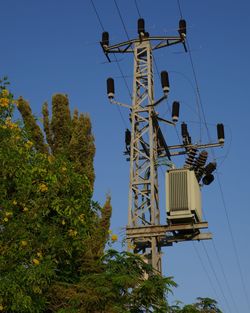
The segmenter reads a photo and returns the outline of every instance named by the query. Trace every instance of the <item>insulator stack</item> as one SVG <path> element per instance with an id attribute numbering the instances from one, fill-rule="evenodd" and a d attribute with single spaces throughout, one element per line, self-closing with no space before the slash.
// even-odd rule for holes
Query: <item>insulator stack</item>
<path id="1" fill-rule="evenodd" d="M 179 22 L 179 33 L 181 37 L 186 37 L 186 21 L 183 19 L 182 18 Z"/>
<path id="2" fill-rule="evenodd" d="M 172 120 L 173 122 L 177 122 L 179 118 L 179 109 L 180 105 L 179 102 L 175 101 L 174 100 L 172 107 Z"/>
<path id="3" fill-rule="evenodd" d="M 202 180 L 202 181 L 204 185 L 208 185 L 212 183 L 214 179 L 214 175 L 211 174 L 207 174 L 209 175 L 204 176 Z"/>
<path id="4" fill-rule="evenodd" d="M 138 19 L 138 34 L 140 35 L 145 34 L 145 22 L 143 18 L 139 18 L 141 19 Z"/>
<path id="5" fill-rule="evenodd" d="M 183 139 L 184 146 L 185 145 L 191 144 L 191 138 L 188 131 L 187 124 L 183 122 L 181 125 L 181 132 Z"/>
<path id="6" fill-rule="evenodd" d="M 161 83 L 163 90 L 164 94 L 168 94 L 169 92 L 170 87 L 169 82 L 168 72 L 166 71 L 162 71 L 161 74 Z"/>
<path id="7" fill-rule="evenodd" d="M 195 168 L 202 168 L 204 167 L 207 160 L 208 154 L 209 153 L 205 150 L 202 150 L 199 155 L 197 159 L 196 160 L 195 164 Z"/>
<path id="8" fill-rule="evenodd" d="M 126 129 L 125 134 L 125 142 L 126 146 L 129 146 L 131 142 L 131 133 L 129 129 Z"/>
<path id="9" fill-rule="evenodd" d="M 207 165 L 206 166 L 204 170 L 204 171 L 206 174 L 210 174 L 214 171 L 216 170 L 217 164 L 216 162 L 211 162 Z"/>
<path id="10" fill-rule="evenodd" d="M 198 181 L 199 182 L 201 180 L 202 176 L 204 173 L 204 167 L 207 160 L 208 155 L 207 151 L 203 150 L 203 152 L 202 150 L 196 160 L 195 165 L 195 174 Z"/>
<path id="11" fill-rule="evenodd" d="M 114 97 L 115 92 L 114 83 L 114 79 L 112 78 L 108 78 L 107 81 L 107 94 L 109 99 L 113 99 Z"/>
<path id="12" fill-rule="evenodd" d="M 102 35 L 102 42 L 101 43 L 103 47 L 108 47 L 109 45 L 109 33 L 107 32 L 103 32 Z"/>
<path id="13" fill-rule="evenodd" d="M 188 155 L 184 165 L 184 168 L 191 168 L 189 169 L 193 168 L 194 162 L 196 156 L 197 150 L 196 148 L 192 148 L 188 151 Z"/>
<path id="14" fill-rule="evenodd" d="M 181 125 L 181 131 L 182 137 L 185 137 L 189 136 L 188 129 L 187 128 L 187 124 L 183 122 Z"/>
<path id="15" fill-rule="evenodd" d="M 217 124 L 217 134 L 219 143 L 224 144 L 225 139 L 224 130 L 224 125 L 222 124 Z"/>

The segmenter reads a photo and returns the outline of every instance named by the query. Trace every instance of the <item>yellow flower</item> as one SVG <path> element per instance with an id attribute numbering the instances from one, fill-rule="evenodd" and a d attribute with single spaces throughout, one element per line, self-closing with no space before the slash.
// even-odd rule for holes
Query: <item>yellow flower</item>
<path id="1" fill-rule="evenodd" d="M 35 265 L 39 265 L 40 263 L 41 262 L 37 259 L 35 257 L 32 261 Z"/>
<path id="2" fill-rule="evenodd" d="M 28 242 L 26 240 L 22 240 L 21 242 L 21 246 L 23 246 L 23 247 L 28 245 Z"/>
<path id="3" fill-rule="evenodd" d="M 67 224 L 66 223 L 64 219 L 63 219 L 61 223 L 63 225 Z"/>
<path id="4" fill-rule="evenodd" d="M 80 214 L 82 215 L 79 215 L 78 219 L 82 222 L 84 222 L 84 214 Z"/>
<path id="5" fill-rule="evenodd" d="M 15 200 L 14 199 L 12 203 L 14 204 L 12 205 L 17 205 L 17 201 Z"/>
<path id="6" fill-rule="evenodd" d="M 43 256 L 41 252 L 37 252 L 37 256 L 40 258 L 42 258 L 42 256 Z"/>
<path id="7" fill-rule="evenodd" d="M 29 209 L 26 207 L 24 207 L 23 210 L 23 212 L 27 212 Z"/>
<path id="8" fill-rule="evenodd" d="M 61 172 L 66 172 L 67 168 L 66 167 L 62 167 L 61 170 Z"/>
<path id="9" fill-rule="evenodd" d="M 39 288 L 41 287 L 35 286 L 33 288 L 33 292 L 37 294 L 41 294 L 42 292 L 43 291 Z"/>
<path id="10" fill-rule="evenodd" d="M 32 142 L 28 140 L 25 144 L 25 147 L 28 149 L 32 147 L 33 145 L 33 143 Z"/>
<path id="11" fill-rule="evenodd" d="M 3 311 L 4 309 L 3 305 L 0 305 L 0 311 Z"/>
<path id="12" fill-rule="evenodd" d="M 118 236 L 115 234 L 114 233 L 111 237 L 111 240 L 114 242 L 118 240 Z"/>
<path id="13" fill-rule="evenodd" d="M 49 163 L 51 163 L 55 160 L 54 156 L 50 155 L 49 154 L 48 159 Z"/>
<path id="14" fill-rule="evenodd" d="M 68 232 L 70 237 L 75 237 L 77 235 L 77 231 L 72 229 L 71 228 Z"/>
<path id="15" fill-rule="evenodd" d="M 133 250 L 137 247 L 136 246 L 129 243 L 128 245 L 128 249 Z"/>
<path id="16" fill-rule="evenodd" d="M 5 222 L 8 222 L 9 219 L 6 217 L 2 220 Z"/>
<path id="17" fill-rule="evenodd" d="M 4 108 L 7 108 L 9 105 L 9 99 L 7 98 L 0 98 L 0 106 Z"/>
<path id="18" fill-rule="evenodd" d="M 6 212 L 5 215 L 6 217 L 10 217 L 14 214 L 11 212 Z"/>
<path id="19" fill-rule="evenodd" d="M 2 96 L 4 97 L 8 97 L 9 95 L 9 91 L 7 89 L 3 89 L 2 92 Z"/>
<path id="20" fill-rule="evenodd" d="M 39 191 L 42 192 L 47 192 L 48 191 L 48 187 L 45 183 L 41 183 L 39 186 Z"/>

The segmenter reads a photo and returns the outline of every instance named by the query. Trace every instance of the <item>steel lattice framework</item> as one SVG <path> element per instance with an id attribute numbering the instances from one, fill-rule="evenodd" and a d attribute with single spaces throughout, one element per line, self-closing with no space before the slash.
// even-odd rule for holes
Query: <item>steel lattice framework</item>
<path id="1" fill-rule="evenodd" d="M 124 106 L 130 109 L 130 113 L 131 129 L 129 141 L 129 148 L 126 153 L 129 157 L 130 163 L 130 175 L 128 212 L 127 239 L 128 247 L 134 251 L 143 255 L 145 261 L 152 265 L 155 270 L 162 274 L 161 261 L 161 247 L 171 245 L 175 242 L 191 240 L 196 240 L 211 239 L 211 233 L 200 233 L 200 229 L 209 227 L 206 222 L 199 222 L 181 225 L 160 225 L 159 191 L 157 170 L 159 158 L 166 158 L 170 160 L 171 156 L 185 154 L 192 148 L 200 149 L 206 147 L 215 147 L 223 145 L 220 143 L 201 145 L 193 145 L 187 142 L 182 145 L 170 146 L 168 147 L 160 128 L 159 121 L 167 122 L 169 124 L 174 124 L 176 123 L 159 118 L 155 108 L 162 100 L 167 98 L 168 89 L 163 86 L 164 94 L 159 100 L 155 101 L 154 96 L 153 51 L 162 48 L 181 43 L 183 44 L 186 52 L 185 40 L 186 26 L 185 20 L 181 20 L 179 24 L 179 36 L 150 36 L 144 30 L 144 19 L 138 20 L 138 38 L 130 40 L 113 45 L 109 45 L 109 36 L 107 32 L 103 33 L 101 45 L 105 54 L 110 62 L 109 54 L 118 53 L 131 53 L 134 59 L 133 96 L 132 105 L 124 104 L 114 100 L 114 82 L 112 78 L 108 78 L 108 97 L 112 103 Z"/>

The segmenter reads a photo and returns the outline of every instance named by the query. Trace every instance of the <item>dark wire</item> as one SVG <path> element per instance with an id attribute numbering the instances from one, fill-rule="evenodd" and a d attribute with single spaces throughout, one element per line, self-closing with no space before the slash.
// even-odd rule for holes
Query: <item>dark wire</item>
<path id="1" fill-rule="evenodd" d="M 94 0 L 90 0 L 91 2 L 96 15 L 100 25 L 101 25 L 102 30 L 105 31 L 104 27 L 101 20 L 95 5 L 93 1 Z"/>
<path id="2" fill-rule="evenodd" d="M 141 16 L 139 8 L 136 0 L 134 0 L 137 11 L 138 14 L 141 19 Z"/>
<path id="3" fill-rule="evenodd" d="M 128 40 L 130 40 L 126 27 L 123 19 L 119 8 L 117 3 L 116 0 L 114 0 L 115 5 L 119 15 L 121 21 L 126 35 Z"/>
<path id="4" fill-rule="evenodd" d="M 205 252 L 207 258 L 211 269 L 215 278 L 221 293 L 225 303 L 228 308 L 230 312 L 232 312 L 229 304 L 226 298 L 222 287 L 219 279 L 218 278 L 218 277 L 213 266 L 213 264 L 209 255 L 206 248 L 204 243 L 201 240 L 201 243 Z"/>
<path id="5" fill-rule="evenodd" d="M 201 265 L 207 277 L 211 287 L 213 291 L 216 298 L 219 299 L 218 293 L 217 292 L 215 288 L 212 280 L 209 274 L 201 257 L 199 251 L 194 243 L 195 242 L 192 242 L 193 246 L 194 249 L 199 259 Z"/>
<path id="6" fill-rule="evenodd" d="M 183 19 L 182 10 L 181 11 L 180 1 L 178 0 L 177 1 L 178 6 L 181 19 Z"/>
<path id="7" fill-rule="evenodd" d="M 122 70 L 118 62 L 117 58 L 115 54 L 113 54 L 115 58 L 116 63 L 123 79 L 130 96 L 130 98 L 132 98 L 131 93 L 127 84 L 127 82 L 124 75 Z M 99 14 L 93 1 L 94 0 L 90 0 L 93 8 L 95 12 L 96 16 L 103 31 L 105 30 Z M 116 106 L 124 124 L 125 128 L 127 128 L 127 124 L 123 115 L 119 106 Z"/>
<path id="8" fill-rule="evenodd" d="M 246 286 L 244 281 L 242 269 L 234 237 L 229 217 L 224 195 L 221 184 L 219 176 L 217 171 L 216 170 L 216 175 L 220 189 L 221 196 L 225 213 L 226 214 L 227 222 L 232 242 L 234 251 L 236 258 L 243 290 L 245 295 L 247 304 L 250 313 L 250 302 L 249 297 L 247 293 Z M 197 93 L 199 99 L 203 117 L 208 137 L 208 138 L 211 143 L 211 138 L 209 130 L 207 124 L 204 109 L 202 102 L 201 96 L 198 85 L 198 81 L 191 52 L 189 43 L 186 40 L 189 53 L 189 56 L 192 69 L 196 85 Z M 181 18 L 182 18 L 182 12 L 179 0 L 177 0 Z M 213 149 L 212 152 L 213 156 L 215 159 L 215 155 Z"/>
<path id="9" fill-rule="evenodd" d="M 247 292 L 243 274 L 239 256 L 236 245 L 235 239 L 233 233 L 231 224 L 225 200 L 224 193 L 222 187 L 222 186 L 219 175 L 216 171 L 216 175 L 218 183 L 220 190 L 223 206 L 226 217 L 229 230 L 231 239 L 232 241 L 234 252 L 236 256 L 236 259 L 240 275 L 240 277 L 244 293 L 245 296 L 247 301 L 246 300 L 250 313 L 250 304 L 249 297 Z"/>
<path id="10" fill-rule="evenodd" d="M 239 312 L 239 311 L 237 306 L 232 292 L 226 275 L 220 258 L 219 255 L 217 248 L 216 248 L 214 240 L 212 238 L 212 243 L 216 256 L 217 259 L 219 263 L 223 276 L 224 279 L 226 283 L 231 299 L 233 304 L 236 311 L 234 312 Z"/>

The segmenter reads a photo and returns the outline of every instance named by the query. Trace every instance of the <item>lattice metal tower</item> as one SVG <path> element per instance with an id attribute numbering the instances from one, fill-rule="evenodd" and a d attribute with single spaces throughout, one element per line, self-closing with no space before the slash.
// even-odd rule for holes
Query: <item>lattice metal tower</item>
<path id="1" fill-rule="evenodd" d="M 186 30 L 185 21 L 181 20 L 179 24 L 179 36 L 167 37 L 151 37 L 144 31 L 144 19 L 138 19 L 138 38 L 110 46 L 109 43 L 108 33 L 103 33 L 102 46 L 106 55 L 109 53 L 132 53 L 134 60 L 133 103 L 132 101 L 131 114 L 130 172 L 129 198 L 128 217 L 128 226 L 132 228 L 144 225 L 160 225 L 159 193 L 157 169 L 157 165 L 159 153 L 159 146 L 165 143 L 163 137 L 160 141 L 158 132 L 160 131 L 155 110 L 154 89 L 153 60 L 153 50 L 180 43 L 184 43 Z M 161 273 L 161 249 L 157 241 L 157 237 L 148 238 L 143 247 L 135 246 L 135 250 L 141 250 L 146 260 L 156 269 Z M 109 81 L 109 98 L 113 97 L 112 81 Z M 166 99 L 169 88 L 166 76 L 165 85 L 165 97 Z M 134 246 L 134 241 L 131 242 L 130 246 Z M 165 148 L 167 149 L 166 143 Z"/>
<path id="2" fill-rule="evenodd" d="M 162 272 L 161 263 L 161 246 L 171 245 L 170 241 L 166 240 L 166 232 L 172 232 L 176 235 L 176 227 L 171 227 L 167 225 L 160 225 L 159 191 L 157 170 L 159 158 L 166 158 L 170 160 L 170 148 L 176 149 L 185 147 L 184 145 L 168 147 L 166 143 L 158 122 L 162 121 L 175 126 L 175 122 L 166 120 L 159 118 L 155 108 L 162 100 L 167 98 L 169 87 L 168 76 L 167 72 L 161 72 L 161 81 L 164 93 L 163 97 L 156 101 L 154 97 L 153 52 L 154 50 L 181 43 L 184 45 L 185 51 L 186 24 L 185 20 L 180 20 L 179 25 L 179 36 L 151 36 L 144 30 L 144 19 L 138 19 L 138 38 L 130 40 L 113 45 L 109 45 L 109 34 L 105 31 L 102 36 L 101 45 L 105 54 L 110 62 L 109 53 L 131 53 L 134 59 L 133 99 L 132 100 L 132 105 L 123 104 L 114 100 L 114 81 L 111 77 L 107 81 L 108 96 L 111 102 L 117 104 L 130 108 L 131 133 L 128 129 L 126 135 L 127 152 L 130 162 L 130 175 L 128 217 L 127 238 L 128 246 L 143 255 L 146 262 L 152 264 L 153 268 L 160 273 Z M 199 228 L 207 228 L 207 223 L 200 223 L 198 226 L 190 225 L 191 231 L 195 228 L 198 230 L 192 238 L 199 239 L 208 239 L 212 236 L 203 237 L 199 235 Z M 194 240 L 182 238 L 180 240 Z M 179 111 L 178 107 L 175 111 Z M 186 147 L 190 143 L 186 143 Z M 180 241 L 177 237 L 176 241 Z"/>

